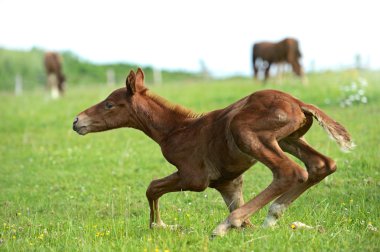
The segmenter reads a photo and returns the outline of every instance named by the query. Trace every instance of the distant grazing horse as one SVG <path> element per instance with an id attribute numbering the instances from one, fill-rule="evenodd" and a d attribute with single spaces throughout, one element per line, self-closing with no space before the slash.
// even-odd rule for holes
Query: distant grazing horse
<path id="1" fill-rule="evenodd" d="M 224 108 L 203 114 L 197 114 L 188 109 L 171 103 L 148 90 L 144 84 L 144 74 L 140 68 L 135 74 L 132 70 L 126 80 L 126 87 L 115 90 L 104 100 L 80 113 L 73 122 L 73 129 L 81 135 L 124 127 L 131 127 L 142 131 L 159 145 L 165 159 L 179 170 L 164 178 L 151 181 L 146 193 L 150 208 L 150 227 L 169 227 L 161 220 L 158 201 L 161 196 L 169 192 L 190 191 L 202 191 L 209 187 L 214 188 L 220 192 L 231 214 L 213 231 L 213 235 L 225 235 L 230 228 L 250 225 L 249 217 L 271 201 L 275 199 L 262 226 L 273 226 L 289 205 L 305 191 L 336 170 L 336 164 L 332 159 L 316 151 L 303 139 L 303 135 L 310 129 L 314 117 L 333 139 L 345 150 L 353 147 L 349 134 L 344 127 L 315 106 L 303 102 L 283 92 L 272 90 L 258 91 Z M 245 204 L 242 195 L 243 173 L 258 161 L 266 165 L 273 172 L 273 180 L 267 188 Z M 284 150 L 303 161 L 306 166 L 306 170 L 286 155 Z"/>
<path id="2" fill-rule="evenodd" d="M 50 91 L 51 89 L 52 96 L 53 98 L 57 98 L 62 95 L 64 94 L 65 86 L 65 77 L 62 71 L 62 67 L 60 57 L 60 55 L 54 52 L 46 52 L 45 55 L 44 60 L 45 68 L 47 76 L 47 87 Z"/>
<path id="3" fill-rule="evenodd" d="M 273 63 L 282 63 L 286 62 L 291 65 L 294 73 L 299 76 L 302 76 L 303 74 L 302 68 L 299 62 L 299 58 L 301 57 L 301 53 L 299 49 L 298 41 L 291 38 L 287 38 L 277 43 L 263 42 L 254 44 L 253 49 L 252 60 L 255 78 L 257 78 L 258 72 L 257 59 L 262 59 L 265 70 L 265 80 L 268 80 L 270 68 Z"/>

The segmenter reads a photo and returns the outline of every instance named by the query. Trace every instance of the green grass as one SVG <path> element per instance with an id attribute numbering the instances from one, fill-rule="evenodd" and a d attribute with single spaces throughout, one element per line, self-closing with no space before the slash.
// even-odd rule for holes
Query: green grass
<path id="1" fill-rule="evenodd" d="M 220 195 L 212 188 L 200 193 L 187 192 L 167 194 L 160 199 L 163 220 L 169 224 L 177 224 L 182 227 L 176 231 L 148 229 L 149 209 L 145 194 L 146 189 L 152 179 L 165 176 L 176 170 L 162 158 L 159 147 L 142 133 L 131 129 L 123 129 L 80 137 L 71 130 L 72 121 L 77 113 L 104 98 L 112 89 L 104 86 L 68 87 L 68 94 L 61 100 L 49 100 L 42 90 L 28 91 L 18 98 L 9 93 L 0 93 L 0 251 L 71 251 L 75 250 L 94 251 L 206 251 L 380 251 L 380 233 L 372 229 L 369 224 L 380 229 L 380 166 L 379 162 L 380 122 L 380 83 L 379 73 L 340 72 L 309 75 L 309 86 L 302 86 L 297 79 L 284 80 L 282 86 L 272 81 L 264 88 L 276 88 L 289 92 L 305 101 L 319 106 L 348 129 L 356 142 L 357 148 L 350 153 L 342 153 L 316 122 L 306 136 L 309 142 L 321 152 L 334 158 L 339 166 L 337 172 L 301 196 L 287 211 L 275 229 L 262 229 L 260 225 L 266 215 L 267 206 L 250 218 L 256 227 L 230 231 L 226 237 L 210 240 L 210 233 L 216 225 L 227 217 L 228 212 Z M 201 112 L 223 107 L 263 87 L 249 79 L 231 79 L 225 80 L 191 83 L 182 83 L 150 87 L 157 93 L 172 101 Z M 366 78 L 369 84 L 366 88 L 368 103 L 345 108 L 338 106 L 343 94 L 340 87 L 357 80 L 359 76 Z M 270 183 L 272 174 L 264 166 L 257 164 L 245 174 L 244 196 L 247 201 Z M 289 226 L 292 221 L 299 221 L 320 228 L 311 230 L 292 230 Z"/>

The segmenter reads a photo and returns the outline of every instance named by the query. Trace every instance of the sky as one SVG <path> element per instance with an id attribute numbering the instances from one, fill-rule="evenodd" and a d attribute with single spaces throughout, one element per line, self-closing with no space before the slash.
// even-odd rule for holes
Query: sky
<path id="1" fill-rule="evenodd" d="M 96 1 L 78 0 L 57 1 L 53 0 L 0 0 L 0 47 L 12 49 L 29 49 L 33 47 L 56 51 L 69 50 L 86 60 L 98 63 L 124 62 L 172 70 L 200 71 L 202 60 L 213 76 L 225 76 L 237 74 L 252 75 L 251 53 L 253 43 L 263 41 L 278 41 L 286 37 L 298 38 L 303 55 L 302 62 L 306 70 L 338 69 L 353 66 L 355 55 L 359 54 L 363 65 L 373 69 L 380 69 L 380 3 L 375 0 L 362 0 L 358 1 L 346 0 L 250 0 L 215 1 L 201 0 L 184 1 L 178 0 L 119 0 Z"/>

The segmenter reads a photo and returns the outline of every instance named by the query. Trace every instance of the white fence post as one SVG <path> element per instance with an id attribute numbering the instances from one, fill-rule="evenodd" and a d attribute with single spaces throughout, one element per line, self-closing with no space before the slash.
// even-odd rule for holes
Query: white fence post
<path id="1" fill-rule="evenodd" d="M 15 77 L 15 95 L 17 95 L 17 96 L 22 94 L 23 89 L 23 85 L 22 76 L 19 74 L 18 73 Z"/>
<path id="2" fill-rule="evenodd" d="M 208 79 L 210 78 L 210 73 L 208 69 L 204 60 L 202 59 L 199 60 L 201 74 L 202 78 L 207 80 Z"/>
<path id="3" fill-rule="evenodd" d="M 115 78 L 116 80 L 115 75 L 115 71 L 113 69 L 109 69 L 106 71 L 107 81 L 107 85 L 110 86 L 114 86 L 116 81 Z"/>
<path id="4" fill-rule="evenodd" d="M 153 83 L 156 84 L 162 84 L 162 74 L 160 69 L 155 67 L 153 67 Z"/>

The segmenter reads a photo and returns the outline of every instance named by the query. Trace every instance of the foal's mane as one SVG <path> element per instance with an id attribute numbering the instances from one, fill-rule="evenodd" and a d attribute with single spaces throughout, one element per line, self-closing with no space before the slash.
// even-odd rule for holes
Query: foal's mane
<path id="1" fill-rule="evenodd" d="M 189 109 L 177 104 L 174 104 L 162 97 L 154 93 L 147 89 L 145 92 L 145 95 L 160 105 L 172 111 L 173 111 L 179 115 L 181 115 L 187 118 L 198 118 L 204 115 L 201 113 L 196 113 Z"/>

